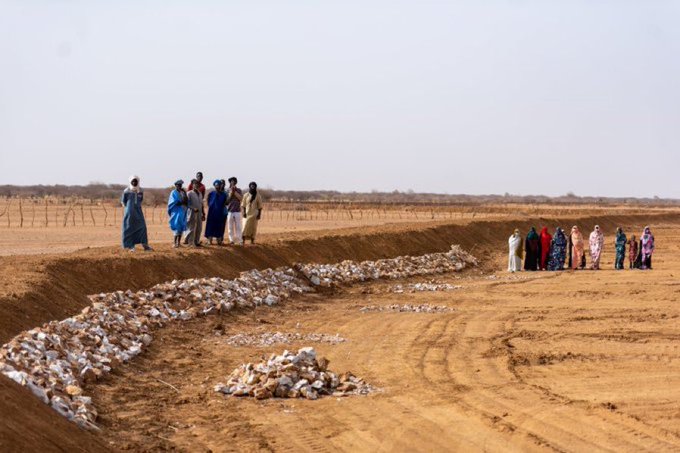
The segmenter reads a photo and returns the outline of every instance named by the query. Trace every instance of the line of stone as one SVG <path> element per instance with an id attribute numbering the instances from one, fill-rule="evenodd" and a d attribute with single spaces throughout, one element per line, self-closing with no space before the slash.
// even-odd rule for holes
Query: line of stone
<path id="1" fill-rule="evenodd" d="M 477 265 L 476 259 L 458 246 L 453 246 L 449 252 L 361 262 L 346 261 L 336 264 L 306 264 L 280 268 L 242 272 L 238 278 L 231 280 L 212 278 L 177 280 L 157 285 L 150 289 L 133 292 L 128 290 L 90 296 L 91 304 L 79 314 L 61 321 L 53 321 L 20 334 L 0 348 L 0 372 L 31 391 L 42 401 L 70 420 L 87 429 L 96 429 L 97 412 L 90 397 L 83 394 L 84 384 L 94 383 L 106 373 L 135 357 L 151 344 L 153 331 L 173 320 L 188 320 L 213 313 L 227 312 L 237 307 L 252 308 L 261 305 L 275 305 L 295 295 L 314 291 L 314 286 L 346 285 L 378 279 L 397 279 L 459 271 L 469 265 Z"/>

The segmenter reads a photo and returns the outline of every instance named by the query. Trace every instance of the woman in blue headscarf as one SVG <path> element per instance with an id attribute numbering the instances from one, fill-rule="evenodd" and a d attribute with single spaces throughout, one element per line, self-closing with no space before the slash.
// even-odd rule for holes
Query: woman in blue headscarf
<path id="1" fill-rule="evenodd" d="M 171 229 L 174 233 L 174 247 L 176 248 L 180 247 L 181 239 L 183 233 L 186 229 L 187 225 L 187 208 L 188 200 L 186 191 L 183 188 L 183 182 L 181 179 L 175 182 L 175 189 L 170 193 L 168 201 L 168 208 L 169 224 Z"/>
<path id="2" fill-rule="evenodd" d="M 558 227 L 552 240 L 548 265 L 548 270 L 553 271 L 559 271 L 564 270 L 568 241 L 564 232 L 561 228 Z"/>
<path id="3" fill-rule="evenodd" d="M 209 240 L 209 244 L 213 244 L 213 239 L 216 239 L 218 245 L 222 245 L 226 226 L 226 214 L 227 195 L 223 188 L 225 188 L 221 180 L 215 180 L 213 184 L 215 190 L 208 194 L 208 213 L 206 225 L 205 236 Z"/>
<path id="4" fill-rule="evenodd" d="M 153 250 L 148 246 L 147 229 L 142 208 L 143 197 L 144 193 L 140 186 L 140 177 L 132 175 L 129 179 L 129 187 L 125 189 L 121 197 L 121 203 L 124 209 L 124 213 L 122 225 L 122 243 L 124 248 L 130 251 L 135 251 L 135 244 L 141 244 L 146 251 Z"/>

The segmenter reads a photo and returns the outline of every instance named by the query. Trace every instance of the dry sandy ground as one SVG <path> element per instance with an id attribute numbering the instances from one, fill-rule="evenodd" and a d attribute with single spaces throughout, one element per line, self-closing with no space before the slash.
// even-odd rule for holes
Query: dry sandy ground
<path id="1" fill-rule="evenodd" d="M 680 269 L 680 228 L 656 229 L 659 252 L 655 257 L 655 271 L 595 271 L 505 274 L 505 257 L 500 255 L 488 267 L 436 279 L 464 286 L 459 291 L 435 293 L 395 294 L 387 292 L 388 283 L 359 286 L 329 295 L 316 295 L 298 299 L 285 306 L 173 325 L 159 332 L 148 353 L 110 376 L 94 390 L 105 442 L 116 449 L 151 450 L 173 448 L 189 451 L 676 451 L 680 450 L 680 284 L 674 274 Z M 242 362 L 256 361 L 260 356 L 308 344 L 279 345 L 261 348 L 227 346 L 223 338 L 236 333 L 266 331 L 339 334 L 349 341 L 339 345 L 312 344 L 331 361 L 331 369 L 338 372 L 350 370 L 384 391 L 367 397 L 327 398 L 317 401 L 289 400 L 258 401 L 226 397 L 211 390 Z M 453 314 L 360 313 L 362 305 L 394 303 L 427 303 L 454 307 Z M 604 267 L 612 267 L 611 236 Z"/>
<path id="2" fill-rule="evenodd" d="M 65 227 L 60 226 L 40 227 L 0 227 L 0 256 L 69 253 L 81 249 L 120 246 L 121 238 L 120 226 L 102 226 L 80 225 L 72 226 Z M 342 212 L 333 214 L 337 217 L 329 220 L 324 220 L 324 213 L 313 212 L 298 214 L 287 219 L 285 214 L 280 219 L 278 212 L 267 213 L 257 228 L 261 240 L 283 238 L 287 239 L 297 234 L 318 231 L 329 231 L 349 228 L 370 227 L 392 224 L 407 224 L 430 223 L 434 220 L 428 213 L 398 215 L 391 211 L 386 214 L 367 211 L 361 217 L 354 211 L 355 219 L 337 218 Z M 173 235 L 166 222 L 147 225 L 149 242 L 154 247 L 172 244 Z M 488 214 L 473 216 L 468 214 L 463 217 L 451 219 L 440 213 L 435 220 L 451 222 L 455 220 L 464 223 L 474 220 L 500 218 L 506 218 L 507 214 L 492 215 Z"/>

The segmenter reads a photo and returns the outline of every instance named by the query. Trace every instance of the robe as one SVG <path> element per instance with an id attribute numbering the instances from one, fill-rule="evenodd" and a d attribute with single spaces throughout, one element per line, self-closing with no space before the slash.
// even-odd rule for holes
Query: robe
<path id="1" fill-rule="evenodd" d="M 540 236 L 541 249 L 540 252 L 540 261 L 539 266 L 541 270 L 547 269 L 551 250 L 552 237 L 549 233 L 547 228 L 544 227 L 541 231 Z"/>
<path id="2" fill-rule="evenodd" d="M 650 233 L 646 233 L 642 235 L 640 242 L 640 249 L 641 269 L 651 269 L 652 267 L 651 259 L 655 248 L 655 243 L 654 236 Z"/>
<path id="3" fill-rule="evenodd" d="M 567 239 L 562 231 L 557 231 L 552 240 L 550 258 L 548 264 L 548 270 L 553 271 L 559 271 L 564 270 L 565 261 L 566 259 L 567 243 Z"/>
<path id="4" fill-rule="evenodd" d="M 187 244 L 200 245 L 200 237 L 202 229 L 203 203 L 202 195 L 192 190 L 188 194 L 188 204 L 187 231 L 184 242 Z"/>
<path id="5" fill-rule="evenodd" d="M 508 272 L 517 272 L 521 270 L 521 263 L 523 250 L 522 243 L 523 241 L 521 235 L 517 234 L 514 234 L 509 237 L 508 244 L 509 242 L 509 255 Z"/>
<path id="6" fill-rule="evenodd" d="M 592 262 L 591 265 L 592 269 L 600 269 L 600 264 L 601 256 L 604 244 L 604 235 L 600 232 L 594 231 L 590 234 L 589 241 L 589 245 L 591 258 Z"/>
<path id="7" fill-rule="evenodd" d="M 257 232 L 258 221 L 257 217 L 258 213 L 263 207 L 261 196 L 259 192 L 253 200 L 252 193 L 248 192 L 243 197 L 241 205 L 245 212 L 245 216 L 243 220 L 244 226 L 242 236 L 244 238 L 255 239 Z"/>
<path id="8" fill-rule="evenodd" d="M 584 257 L 584 242 L 582 234 L 581 235 L 580 231 L 571 234 L 572 252 L 572 267 L 574 270 L 581 266 L 582 266 L 582 261 Z"/>
<path id="9" fill-rule="evenodd" d="M 124 207 L 124 213 L 122 225 L 122 244 L 124 248 L 131 249 L 137 244 L 148 245 L 147 229 L 142 208 L 143 196 L 143 190 L 141 189 L 137 192 L 131 191 L 128 187 L 123 193 L 121 197 L 121 202 Z"/>
<path id="10" fill-rule="evenodd" d="M 540 240 L 537 233 L 532 229 L 527 236 L 525 243 L 525 247 L 526 253 L 525 260 L 524 269 L 528 271 L 535 271 L 538 269 L 538 265 L 540 258 Z"/>
<path id="11" fill-rule="evenodd" d="M 616 253 L 615 268 L 618 269 L 624 269 L 624 263 L 626 252 L 627 237 L 623 232 L 619 232 L 616 237 L 615 244 Z"/>
<path id="12" fill-rule="evenodd" d="M 629 243 L 629 258 L 630 268 L 633 268 L 638 255 L 638 242 L 635 240 L 630 240 Z"/>
<path id="13" fill-rule="evenodd" d="M 213 191 L 208 194 L 208 213 L 205 230 L 205 237 L 210 238 L 216 238 L 221 241 L 224 237 L 226 222 L 226 209 L 227 193 L 223 191 Z"/>
<path id="14" fill-rule="evenodd" d="M 181 192 L 175 189 L 170 194 L 168 201 L 168 210 L 169 224 L 172 231 L 174 232 L 176 236 L 181 235 L 186 230 L 187 222 L 187 196 L 185 192 Z"/>

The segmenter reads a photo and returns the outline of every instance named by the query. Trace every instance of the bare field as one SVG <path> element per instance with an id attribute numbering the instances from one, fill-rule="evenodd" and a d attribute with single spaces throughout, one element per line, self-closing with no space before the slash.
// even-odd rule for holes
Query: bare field
<path id="1" fill-rule="evenodd" d="M 676 274 L 680 265 L 680 222 L 676 210 L 590 209 L 568 218 L 569 210 L 547 209 L 530 218 L 519 215 L 527 206 L 513 212 L 451 212 L 433 220 L 420 211 L 410 220 L 404 213 L 360 214 L 326 221 L 322 210 L 284 221 L 287 211 L 273 211 L 263 220 L 263 242 L 255 247 L 175 251 L 162 242 L 152 254 L 126 254 L 117 249 L 119 225 L 42 228 L 47 246 L 28 227 L 3 229 L 3 233 L 26 243 L 15 245 L 15 256 L 0 257 L 4 280 L 0 286 L 0 334 L 7 339 L 25 329 L 74 314 L 88 303 L 85 294 L 146 287 L 162 281 L 199 275 L 232 278 L 242 270 L 286 265 L 298 261 L 335 262 L 344 259 L 369 259 L 444 250 L 456 242 L 481 259 L 481 267 L 434 280 L 463 287 L 454 291 L 394 294 L 389 286 L 422 281 L 379 282 L 294 299 L 281 306 L 215 316 L 170 325 L 157 332 L 149 350 L 86 390 L 93 395 L 102 431 L 94 434 L 83 432 L 4 377 L 0 377 L 0 451 L 151 451 L 172 449 L 180 451 L 672 451 L 680 450 L 680 313 Z M 211 390 L 238 365 L 301 346 L 314 346 L 336 372 L 351 371 L 384 391 L 363 397 L 257 401 L 226 397 Z M 516 225 L 522 229 L 543 222 L 551 226 L 580 221 L 587 232 L 595 221 L 604 226 L 607 241 L 602 271 L 506 274 L 507 237 Z M 637 235 L 643 223 L 651 223 L 658 242 L 653 271 L 613 271 L 613 229 L 618 225 Z M 226 342 L 228 335 L 275 333 L 338 335 L 348 341 L 337 344 L 295 342 L 283 345 L 234 347 Z M 450 307 L 449 313 L 418 313 L 360 312 L 365 305 L 428 304 Z M 61 240 L 65 251 L 82 247 L 81 238 L 55 235 L 87 232 L 91 250 L 55 254 Z M 153 239 L 168 242 L 164 224 L 149 225 Z"/>
<path id="2" fill-rule="evenodd" d="M 663 247 L 653 272 L 619 271 L 508 274 L 476 271 L 437 280 L 464 286 L 452 293 L 393 294 L 386 291 L 388 282 L 359 287 L 328 297 L 312 296 L 281 307 L 217 319 L 175 325 L 163 331 L 149 353 L 96 389 L 95 398 L 102 414 L 103 436 L 112 447 L 137 450 L 176 448 L 187 451 L 677 451 L 680 447 L 680 336 L 678 299 L 674 275 L 680 263 L 680 228 L 667 228 L 655 231 Z M 333 371 L 349 370 L 384 389 L 384 393 L 352 398 L 327 398 L 319 401 L 273 400 L 264 402 L 226 397 L 212 391 L 212 386 L 241 363 L 256 361 L 261 356 L 307 344 L 236 348 L 225 343 L 224 335 L 267 331 L 340 334 L 348 342 L 336 345 L 313 344 L 330 360 Z M 455 313 L 363 313 L 358 310 L 368 304 L 386 305 L 399 303 L 446 305 L 455 309 Z M 161 383 L 159 379 L 176 386 L 178 392 Z M 604 267 L 613 267 L 610 255 Z"/>
<path id="3" fill-rule="evenodd" d="M 259 227 L 259 233 L 262 237 L 273 236 L 284 239 L 291 233 L 318 231 L 328 231 L 347 228 L 430 222 L 465 222 L 484 219 L 503 219 L 520 216 L 540 216 L 555 217 L 587 215 L 631 215 L 643 213 L 653 214 L 675 212 L 680 212 L 680 208 L 659 208 L 636 206 L 535 205 L 497 204 L 470 206 L 419 206 L 369 205 L 355 206 L 339 203 L 288 203 L 274 202 L 266 205 Z M 78 200 L 67 203 L 62 200 L 4 199 L 0 204 L 0 256 L 66 253 L 86 248 L 120 246 L 122 208 L 108 202 L 94 202 L 86 200 Z M 172 243 L 172 234 L 168 227 L 166 208 L 162 206 L 150 206 L 145 209 L 149 240 L 152 245 Z"/>

